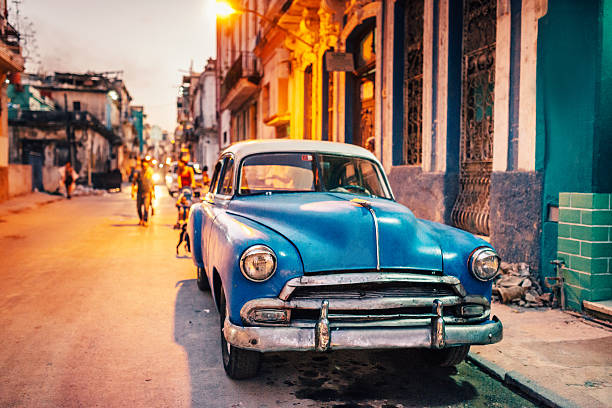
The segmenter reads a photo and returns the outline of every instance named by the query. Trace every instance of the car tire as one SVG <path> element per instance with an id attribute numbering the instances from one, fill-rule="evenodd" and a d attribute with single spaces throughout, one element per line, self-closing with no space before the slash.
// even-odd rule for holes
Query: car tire
<path id="1" fill-rule="evenodd" d="M 461 346 L 451 347 L 443 349 L 437 350 L 428 350 L 428 360 L 433 364 L 440 367 L 451 367 L 455 366 L 464 361 L 470 349 L 470 345 L 463 345 Z"/>
<path id="2" fill-rule="evenodd" d="M 222 287 L 220 293 L 219 309 L 220 315 L 220 326 L 221 346 L 223 366 L 228 377 L 238 380 L 254 377 L 258 372 L 261 360 L 261 353 L 254 351 L 241 349 L 233 346 L 226 341 L 223 331 L 227 310 L 225 297 Z"/>
<path id="3" fill-rule="evenodd" d="M 209 282 L 208 281 L 204 268 L 198 267 L 197 268 L 197 285 L 200 291 L 206 291 L 210 290 Z"/>

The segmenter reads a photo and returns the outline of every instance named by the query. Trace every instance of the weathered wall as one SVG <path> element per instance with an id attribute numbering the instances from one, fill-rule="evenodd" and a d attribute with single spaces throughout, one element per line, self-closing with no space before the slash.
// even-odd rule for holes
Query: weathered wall
<path id="1" fill-rule="evenodd" d="M 527 262 L 532 269 L 541 270 L 540 249 L 541 221 L 542 174 L 534 172 L 514 172 L 493 172 L 491 176 L 490 199 L 490 237 L 491 243 L 496 249 L 503 260 L 509 262 Z"/>
<path id="2" fill-rule="evenodd" d="M 554 0 L 549 2 L 547 15 L 540 19 L 538 30 L 537 101 L 536 169 L 544 172 L 541 212 L 545 215 L 551 207 L 558 207 L 559 192 L 571 192 L 584 193 L 593 192 L 598 181 L 611 180 L 609 155 L 602 157 L 599 152 L 603 149 L 610 150 L 610 123 L 599 122 L 598 117 L 611 117 L 601 113 L 601 109 L 609 112 L 610 106 L 602 106 L 599 98 L 609 91 L 602 92 L 602 84 L 610 84 L 610 79 L 602 81 L 602 77 L 608 69 L 602 70 L 602 60 L 608 58 L 602 48 L 603 23 L 602 8 L 603 1 Z M 544 219 L 542 230 L 542 250 L 541 259 L 544 276 L 552 276 L 554 271 L 547 261 L 557 257 L 558 223 Z M 606 163 L 607 168 L 603 168 L 597 163 Z"/>
<path id="3" fill-rule="evenodd" d="M 8 199 L 9 194 L 8 193 L 9 188 L 8 185 L 8 167 L 6 166 L 0 166 L 0 202 L 4 201 L 4 200 Z"/>
<path id="4" fill-rule="evenodd" d="M 30 165 L 16 164 L 10 164 L 8 167 L 8 193 L 9 197 L 12 197 L 28 193 L 32 191 L 32 168 Z"/>
<path id="5" fill-rule="evenodd" d="M 423 173 L 421 167 L 401 166 L 393 166 L 389 174 L 389 180 L 396 199 L 397 201 L 411 209 L 417 217 L 450 224 L 450 214 L 456 197 L 458 192 L 458 175 L 454 173 Z"/>
<path id="6" fill-rule="evenodd" d="M 52 98 L 59 103 L 62 108 L 64 108 L 64 94 L 66 97 L 69 112 L 73 110 L 73 103 L 77 101 L 80 102 L 81 107 L 81 111 L 87 111 L 95 116 L 104 124 L 106 124 L 107 97 L 107 93 L 105 91 L 97 92 L 84 92 L 65 90 L 55 90 L 51 92 Z"/>
<path id="7" fill-rule="evenodd" d="M 48 192 L 57 192 L 60 187 L 61 176 L 59 171 L 60 167 L 56 166 L 48 165 L 50 166 L 43 166 L 42 171 L 42 175 L 44 190 Z"/>
<path id="8" fill-rule="evenodd" d="M 601 51 L 599 67 L 599 93 L 598 102 L 596 106 L 595 135 L 593 155 L 594 166 L 593 173 L 593 192 L 608 193 L 612 192 L 612 150 L 612 29 L 612 0 L 602 0 L 602 5 L 600 14 L 601 30 Z"/>

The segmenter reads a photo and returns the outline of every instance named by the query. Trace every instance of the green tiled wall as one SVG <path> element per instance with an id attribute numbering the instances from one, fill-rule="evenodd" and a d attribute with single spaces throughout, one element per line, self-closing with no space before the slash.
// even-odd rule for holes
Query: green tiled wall
<path id="1" fill-rule="evenodd" d="M 566 306 L 576 310 L 582 310 L 582 300 L 594 301 L 612 299 L 612 194 L 592 193 L 559 193 L 559 217 L 557 250 L 559 259 L 563 259 L 566 265 L 562 272 L 565 279 Z"/>

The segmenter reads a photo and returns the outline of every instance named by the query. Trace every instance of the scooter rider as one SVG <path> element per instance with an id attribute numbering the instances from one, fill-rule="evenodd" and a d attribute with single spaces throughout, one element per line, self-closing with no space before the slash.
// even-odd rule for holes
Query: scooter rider
<path id="1" fill-rule="evenodd" d="M 186 187 L 195 188 L 195 180 L 194 171 L 192 167 L 191 168 L 183 158 L 178 164 L 177 180 L 178 182 L 179 191 Z"/>
<path id="2" fill-rule="evenodd" d="M 178 164 L 177 179 L 180 193 L 176 205 L 178 212 L 177 222 L 173 228 L 178 229 L 181 227 L 181 223 L 186 221 L 193 198 L 193 189 L 195 186 L 195 178 L 193 169 L 187 164 L 189 159 L 187 155 L 184 155 L 181 159 Z"/>

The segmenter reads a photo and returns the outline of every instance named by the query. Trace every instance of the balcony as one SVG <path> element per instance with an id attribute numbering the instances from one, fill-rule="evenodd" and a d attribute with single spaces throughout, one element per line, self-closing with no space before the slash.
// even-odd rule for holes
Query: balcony
<path id="1" fill-rule="evenodd" d="M 241 52 L 226 74 L 221 86 L 221 109 L 237 110 L 245 101 L 256 93 L 261 79 L 261 70 L 258 58 L 253 53 L 247 52 Z"/>
<path id="2" fill-rule="evenodd" d="M 23 71 L 24 67 L 24 60 L 21 54 L 21 48 L 19 42 L 20 38 L 19 34 L 8 22 L 4 17 L 0 16 L 0 70 L 5 71 Z"/>

